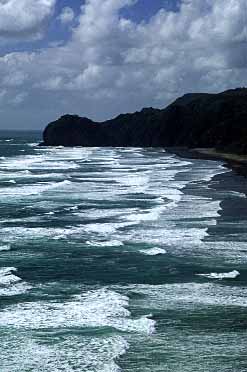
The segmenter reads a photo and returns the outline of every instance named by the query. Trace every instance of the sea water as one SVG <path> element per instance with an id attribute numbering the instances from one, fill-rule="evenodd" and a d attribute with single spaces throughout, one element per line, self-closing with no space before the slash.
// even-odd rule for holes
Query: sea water
<path id="1" fill-rule="evenodd" d="M 40 133 L 13 133 L 0 134 L 0 372 L 56 372 L 60 371 L 97 372 L 240 372 L 247 371 L 246 349 L 247 273 L 246 195 L 243 191 L 246 181 L 232 174 L 219 162 L 194 159 L 183 159 L 162 149 L 122 148 L 88 148 L 38 147 Z"/>

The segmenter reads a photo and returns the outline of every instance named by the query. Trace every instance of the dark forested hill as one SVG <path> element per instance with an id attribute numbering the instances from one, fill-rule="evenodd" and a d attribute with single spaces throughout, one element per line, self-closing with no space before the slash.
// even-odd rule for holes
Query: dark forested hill
<path id="1" fill-rule="evenodd" d="M 247 153 L 247 88 L 234 89 L 217 94 L 190 93 L 179 98 L 173 103 L 164 109 L 146 108 L 139 112 L 120 115 L 114 119 L 99 123 L 94 122 L 87 118 L 82 118 L 75 115 L 66 115 L 48 125 L 44 132 L 44 145 L 53 146 L 61 145 L 66 146 L 96 146 L 161 147 L 176 146 L 199 147 L 215 147 L 222 150 L 240 153 Z"/>

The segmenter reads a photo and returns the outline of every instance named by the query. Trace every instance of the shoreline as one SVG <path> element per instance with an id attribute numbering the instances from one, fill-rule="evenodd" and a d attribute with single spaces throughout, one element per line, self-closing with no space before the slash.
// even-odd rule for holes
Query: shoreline
<path id="1" fill-rule="evenodd" d="M 237 174 L 241 176 L 247 177 L 247 155 L 239 155 L 232 153 L 227 153 L 218 151 L 214 148 L 192 148 L 192 149 L 184 147 L 169 147 L 165 149 L 169 152 L 173 153 L 184 158 L 197 159 L 209 160 L 216 161 L 222 161 L 224 162 L 223 166 L 230 169 Z"/>

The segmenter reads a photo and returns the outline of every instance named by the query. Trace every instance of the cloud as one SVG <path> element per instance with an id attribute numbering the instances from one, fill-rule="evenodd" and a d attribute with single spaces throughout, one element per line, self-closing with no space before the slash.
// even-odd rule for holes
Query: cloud
<path id="1" fill-rule="evenodd" d="M 0 78 L 1 88 L 8 91 L 8 96 L 16 97 L 19 93 L 26 92 L 30 93 L 22 100 L 23 112 L 29 108 L 38 111 L 42 101 L 41 117 L 52 119 L 65 112 L 74 112 L 101 120 L 121 112 L 132 111 L 147 106 L 163 107 L 179 95 L 190 91 L 216 92 L 233 87 L 247 85 L 247 22 L 244 11 L 247 7 L 245 0 L 183 0 L 178 11 L 174 12 L 162 9 L 147 21 L 138 23 L 120 16 L 122 8 L 132 6 L 136 0 L 87 0 L 81 8 L 77 26 L 73 29 L 71 39 L 64 45 L 47 48 L 36 52 L 13 53 L 0 58 Z M 7 97 L 5 93 L 2 101 Z"/>
<path id="2" fill-rule="evenodd" d="M 74 19 L 75 15 L 73 9 L 69 7 L 64 7 L 61 12 L 61 13 L 58 18 L 62 24 L 64 24 L 71 23 Z"/>
<path id="3" fill-rule="evenodd" d="M 14 38 L 18 39 L 25 38 L 38 38 L 41 36 L 45 22 L 50 18 L 53 13 L 54 8 L 56 0 L 0 0 L 0 37 L 5 38 Z"/>

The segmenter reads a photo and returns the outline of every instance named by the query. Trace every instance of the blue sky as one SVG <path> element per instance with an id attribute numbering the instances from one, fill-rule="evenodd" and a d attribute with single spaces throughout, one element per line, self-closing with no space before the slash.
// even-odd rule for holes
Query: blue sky
<path id="1" fill-rule="evenodd" d="M 247 34 L 247 0 L 86 0 L 80 0 L 0 0 L 0 129 L 8 128 L 19 129 L 35 129 L 42 128 L 50 121 L 65 113 L 73 113 L 89 117 L 99 121 L 110 118 L 122 112 L 129 112 L 139 110 L 145 106 L 163 107 L 179 96 L 187 92 L 217 92 L 230 88 L 247 85 L 246 56 Z"/>

